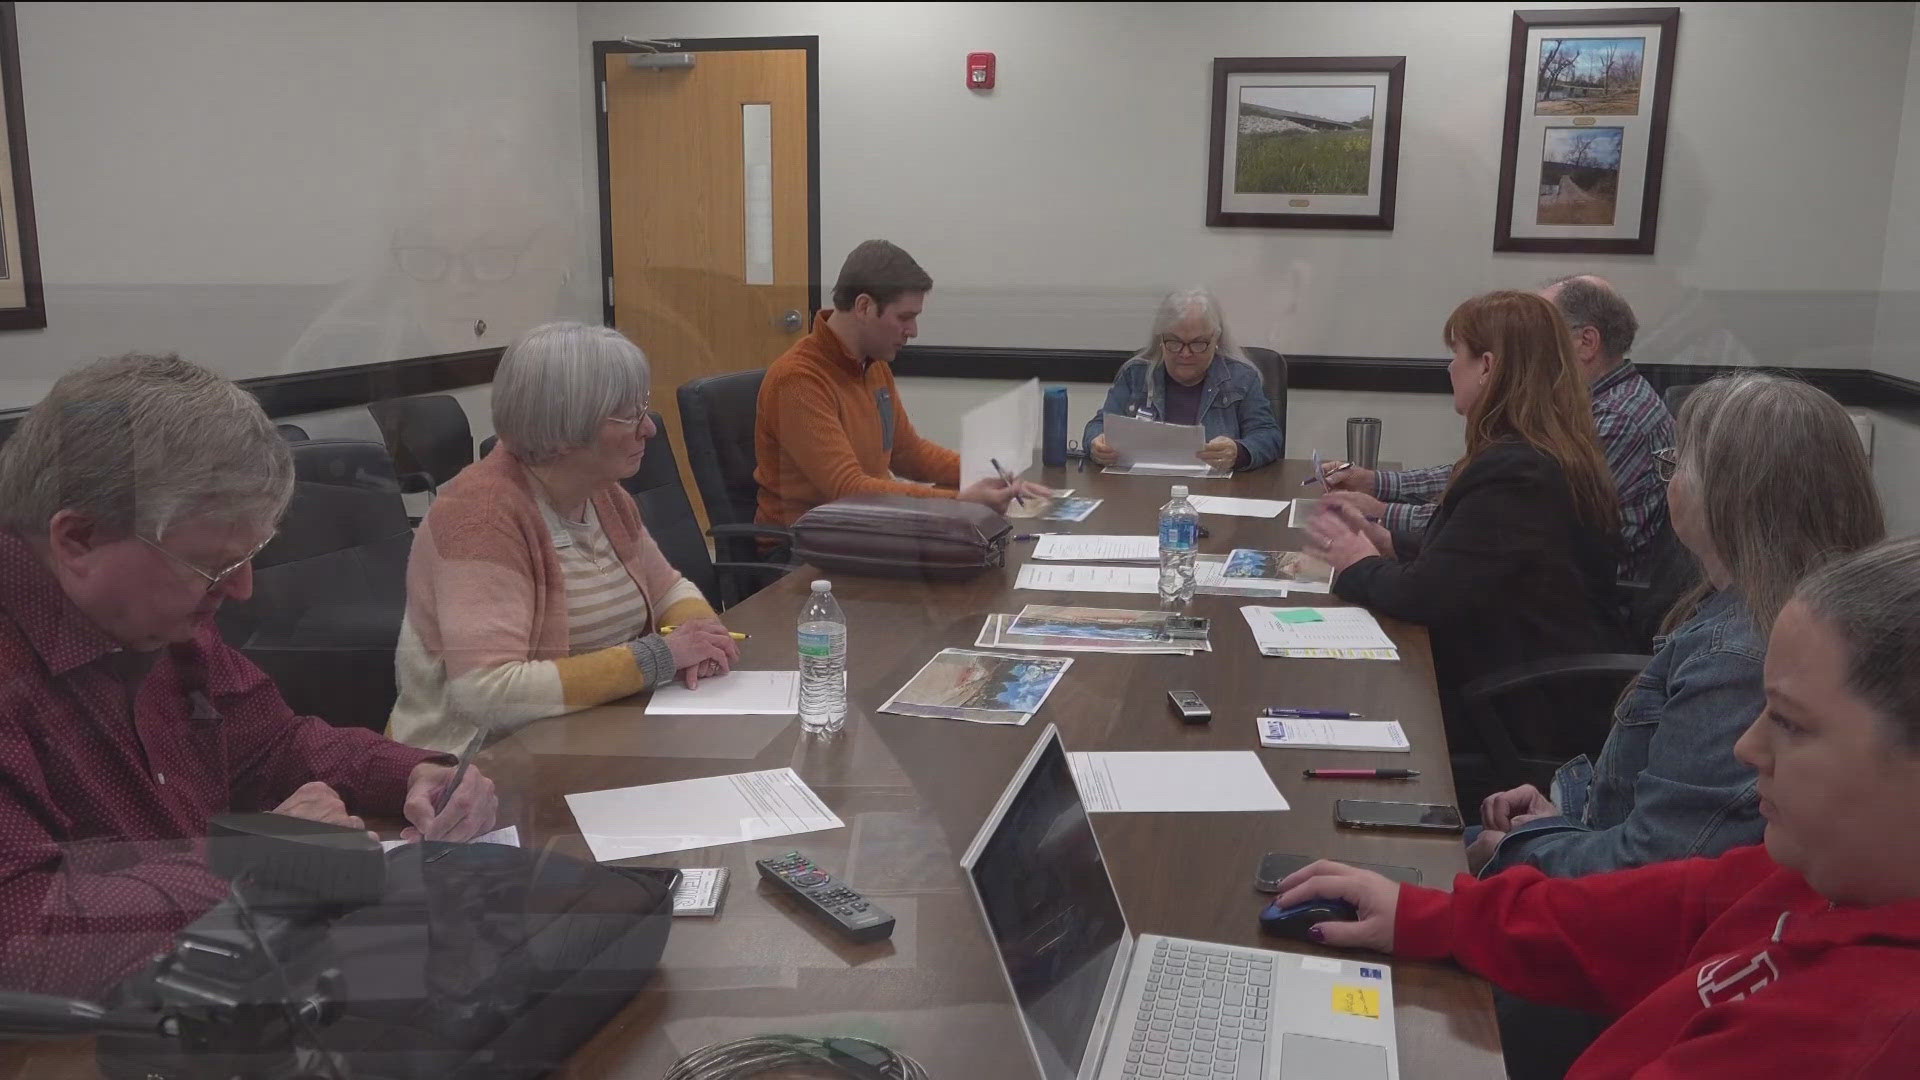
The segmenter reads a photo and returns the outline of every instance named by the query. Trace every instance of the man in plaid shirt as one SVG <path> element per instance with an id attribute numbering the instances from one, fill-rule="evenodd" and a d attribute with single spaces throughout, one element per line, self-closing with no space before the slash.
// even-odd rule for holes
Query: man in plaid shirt
<path id="1" fill-rule="evenodd" d="M 1576 363 L 1589 380 L 1597 435 L 1615 480 L 1621 507 L 1623 549 L 1620 576 L 1633 581 L 1644 578 L 1652 542 L 1667 518 L 1665 492 L 1655 473 L 1654 451 L 1674 445 L 1674 421 L 1663 402 L 1625 356 L 1639 327 L 1629 304 L 1606 281 L 1588 274 L 1558 279 L 1539 291 L 1560 310 L 1570 329 Z M 1354 467 L 1328 479 L 1328 489 L 1354 491 L 1380 501 L 1361 508 L 1395 533 L 1423 531 L 1452 475 L 1452 464 L 1412 470 L 1377 471 Z"/>

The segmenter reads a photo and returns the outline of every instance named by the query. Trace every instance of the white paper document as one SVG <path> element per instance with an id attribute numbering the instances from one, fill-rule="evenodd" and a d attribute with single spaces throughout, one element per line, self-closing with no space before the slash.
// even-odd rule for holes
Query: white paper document
<path id="1" fill-rule="evenodd" d="M 1312 499 L 1298 498 L 1291 501 L 1291 508 L 1289 516 L 1289 527 L 1296 528 L 1304 528 L 1306 521 L 1317 508 L 1319 499 Z"/>
<path id="2" fill-rule="evenodd" d="M 566 800 L 595 859 L 602 862 L 839 828 L 845 825 L 790 768 L 777 769 L 567 795 Z"/>
<path id="3" fill-rule="evenodd" d="M 1407 752 L 1411 747 L 1399 721 L 1280 718 L 1257 717 L 1260 745 L 1271 748 L 1338 749 Z"/>
<path id="4" fill-rule="evenodd" d="M 1399 660 L 1397 647 L 1369 612 L 1362 608 L 1282 608 L 1247 606 L 1240 609 L 1254 635 L 1256 643 L 1263 655 L 1302 658 Z"/>
<path id="5" fill-rule="evenodd" d="M 1078 752 L 1067 755 L 1081 797 L 1090 812 L 1227 812 L 1288 810 L 1288 806 L 1254 751 L 1202 751 L 1198 752 Z"/>
<path id="6" fill-rule="evenodd" d="M 1104 436 L 1117 455 L 1119 464 L 1130 466 L 1197 466 L 1202 473 L 1210 468 L 1196 457 L 1208 440 L 1201 425 L 1177 425 L 1112 413 L 1104 418 Z"/>
<path id="7" fill-rule="evenodd" d="M 756 715 L 793 716 L 798 714 L 799 673 L 795 671 L 736 671 L 724 675 L 700 680 L 697 689 L 690 690 L 677 681 L 656 689 L 645 709 L 646 715 Z"/>
<path id="8" fill-rule="evenodd" d="M 961 487 L 1000 474 L 994 467 L 995 460 L 1011 476 L 1018 477 L 1032 467 L 1040 433 L 1041 395 L 1038 382 L 1035 378 L 968 411 L 961 419 Z"/>
<path id="9" fill-rule="evenodd" d="M 1289 505 L 1288 501 L 1201 495 L 1188 496 L 1189 501 L 1199 513 L 1206 514 L 1240 516 L 1272 519 L 1282 513 Z"/>
<path id="10" fill-rule="evenodd" d="M 510 825 L 473 838 L 470 843 L 490 843 L 517 848 L 521 846 L 517 826 Z M 380 841 L 383 851 L 390 851 L 415 841 L 399 840 Z"/>
<path id="11" fill-rule="evenodd" d="M 1047 591 L 1092 592 L 1158 595 L 1158 569 L 1152 567 L 1060 564 L 1048 565 L 1029 562 L 1020 567 L 1014 588 Z"/>
<path id="12" fill-rule="evenodd" d="M 1155 535 L 1118 535 L 1047 533 L 1040 536 L 1032 557 L 1039 560 L 1060 561 L 1094 561 L 1146 562 L 1159 563 L 1159 538 Z"/>
<path id="13" fill-rule="evenodd" d="M 1185 476 L 1203 479 L 1229 479 L 1235 474 L 1230 470 L 1218 470 L 1199 463 L 1191 465 L 1169 464 L 1144 464 L 1124 465 L 1120 464 L 1105 466 L 1103 472 L 1118 475 L 1153 476 Z"/>

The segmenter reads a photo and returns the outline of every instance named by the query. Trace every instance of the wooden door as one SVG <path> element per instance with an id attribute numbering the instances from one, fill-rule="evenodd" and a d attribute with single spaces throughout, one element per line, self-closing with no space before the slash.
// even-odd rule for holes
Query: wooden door
<path id="1" fill-rule="evenodd" d="M 708 517 L 691 476 L 675 390 L 698 376 L 767 366 L 809 327 L 813 256 L 810 247 L 808 53 L 803 48 L 691 52 L 692 67 L 634 67 L 627 52 L 604 55 L 610 299 L 613 324 L 644 350 L 652 365 L 653 403 L 681 448 L 682 478 L 705 527 Z"/>

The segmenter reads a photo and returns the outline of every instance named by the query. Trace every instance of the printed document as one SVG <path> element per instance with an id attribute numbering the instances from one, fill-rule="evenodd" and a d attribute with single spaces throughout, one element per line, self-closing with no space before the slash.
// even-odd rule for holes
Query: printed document
<path id="1" fill-rule="evenodd" d="M 799 675 L 797 671 L 736 671 L 724 675 L 700 680 L 697 689 L 690 690 L 677 681 L 663 685 L 655 691 L 645 710 L 645 715 L 760 715 L 793 716 L 798 715 Z"/>
<path id="2" fill-rule="evenodd" d="M 1069 752 L 1069 763 L 1083 801 L 1090 812 L 1239 812 L 1288 810 L 1287 802 L 1275 786 L 1257 755 L 1251 751 L 1201 751 L 1193 752 Z"/>
<path id="3" fill-rule="evenodd" d="M 1047 533 L 1040 536 L 1032 557 L 1039 560 L 1062 561 L 1110 561 L 1159 563 L 1159 538 L 1154 535 L 1116 535 Z"/>
<path id="4" fill-rule="evenodd" d="M 1190 494 L 1188 499 L 1199 513 L 1206 514 L 1240 516 L 1273 519 L 1288 508 L 1289 501 Z"/>
<path id="5" fill-rule="evenodd" d="M 566 795 L 566 800 L 595 859 L 602 862 L 841 828 L 844 824 L 791 768 L 768 770 Z"/>

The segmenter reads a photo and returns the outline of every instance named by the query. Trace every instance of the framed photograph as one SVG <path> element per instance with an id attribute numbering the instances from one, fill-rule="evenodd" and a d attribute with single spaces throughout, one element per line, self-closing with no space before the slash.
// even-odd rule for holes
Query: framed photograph
<path id="1" fill-rule="evenodd" d="M 1515 11 L 1513 20 L 1504 139 L 1494 251 L 1653 254 L 1680 12 L 1676 7 Z"/>
<path id="2" fill-rule="evenodd" d="M 1212 226 L 1391 230 L 1393 226 L 1405 57 L 1310 57 L 1306 58 L 1216 58 L 1214 62 L 1206 224 Z"/>
<path id="3" fill-rule="evenodd" d="M 14 2 L 6 0 L 0 3 L 0 330 L 41 328 L 47 325 L 41 282 L 28 162 Z"/>

